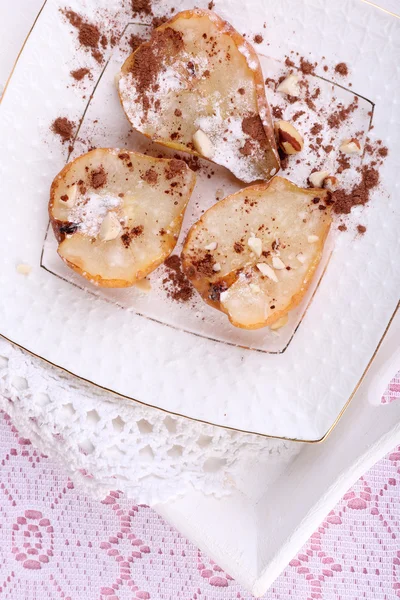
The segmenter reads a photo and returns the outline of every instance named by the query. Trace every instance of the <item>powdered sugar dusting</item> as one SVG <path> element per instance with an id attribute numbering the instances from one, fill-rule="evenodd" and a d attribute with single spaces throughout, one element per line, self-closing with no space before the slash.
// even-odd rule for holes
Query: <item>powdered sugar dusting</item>
<path id="1" fill-rule="evenodd" d="M 92 237 L 96 237 L 98 235 L 102 222 L 109 211 L 117 208 L 122 204 L 122 200 L 118 197 L 106 194 L 99 194 L 91 192 L 80 198 L 77 204 L 69 213 L 69 221 L 79 224 L 79 233 Z"/>
<path id="2" fill-rule="evenodd" d="M 242 130 L 242 119 L 233 117 L 225 119 L 222 116 L 217 102 L 218 98 L 216 94 L 214 115 L 198 118 L 195 122 L 196 126 L 207 134 L 213 146 L 213 160 L 219 164 L 227 168 L 243 180 L 250 182 L 255 180 L 259 174 L 258 170 L 252 161 L 246 160 L 246 157 L 240 154 L 240 150 L 249 138 Z"/>
<path id="3" fill-rule="evenodd" d="M 254 59 L 252 57 L 250 52 L 248 48 L 244 43 L 243 45 L 239 46 L 238 49 L 241 54 L 245 57 L 248 65 L 251 70 L 257 70 L 258 66 L 258 62 Z"/>

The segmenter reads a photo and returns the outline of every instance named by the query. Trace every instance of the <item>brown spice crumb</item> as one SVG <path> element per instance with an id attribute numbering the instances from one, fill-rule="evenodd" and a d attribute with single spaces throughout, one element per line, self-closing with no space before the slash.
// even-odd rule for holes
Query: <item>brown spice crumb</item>
<path id="1" fill-rule="evenodd" d="M 332 196 L 334 200 L 334 211 L 338 214 L 349 214 L 354 206 L 360 205 L 364 205 L 369 201 L 371 189 L 375 189 L 379 182 L 379 174 L 377 170 L 369 165 L 363 165 L 361 172 L 361 179 L 360 183 L 356 184 L 350 192 L 346 192 L 343 190 L 338 190 L 333 192 Z"/>
<path id="2" fill-rule="evenodd" d="M 208 8 L 209 10 L 213 10 L 215 6 L 215 4 L 214 0 L 211 0 L 208 4 Z"/>
<path id="3" fill-rule="evenodd" d="M 152 25 L 155 29 L 159 27 L 170 19 L 166 16 L 154 16 L 152 20 Z"/>
<path id="4" fill-rule="evenodd" d="M 293 115 L 292 120 L 293 121 L 297 121 L 301 116 L 305 114 L 305 111 L 299 110 Z"/>
<path id="5" fill-rule="evenodd" d="M 245 93 L 245 89 L 242 87 L 238 89 L 238 93 L 241 95 L 244 95 Z"/>
<path id="6" fill-rule="evenodd" d="M 265 132 L 260 116 L 257 114 L 253 114 L 244 118 L 242 122 L 242 130 L 245 134 L 249 135 L 252 139 L 258 143 L 263 146 L 266 144 L 266 136 Z"/>
<path id="7" fill-rule="evenodd" d="M 181 50 L 183 46 L 183 42 L 182 33 L 169 27 L 165 29 L 153 31 L 150 42 L 140 46 L 136 52 L 135 59 L 131 67 L 131 72 L 135 81 L 138 92 L 138 98 L 142 103 L 145 114 L 150 107 L 150 102 L 152 98 L 152 94 L 147 92 L 156 91 L 154 88 L 157 76 L 164 65 L 162 57 L 166 53 L 172 56 Z"/>
<path id="8" fill-rule="evenodd" d="M 307 60 L 303 57 L 300 57 L 300 69 L 302 73 L 306 75 L 315 74 L 315 70 L 316 64 L 314 64 Z"/>
<path id="9" fill-rule="evenodd" d="M 102 165 L 97 169 L 92 171 L 91 174 L 91 184 L 94 189 L 97 189 L 104 186 L 107 182 L 107 175 Z"/>
<path id="10" fill-rule="evenodd" d="M 201 275 L 208 277 L 215 275 L 213 268 L 215 261 L 213 257 L 209 251 L 207 251 L 202 258 L 192 258 L 191 262 L 193 269 L 193 273 L 195 277 L 196 274 Z"/>
<path id="11" fill-rule="evenodd" d="M 345 122 L 348 118 L 356 109 L 358 105 L 358 98 L 359 97 L 355 96 L 353 102 L 347 107 L 340 106 L 338 110 L 328 117 L 328 124 L 330 128 L 334 129 L 339 127 L 341 123 Z"/>
<path id="12" fill-rule="evenodd" d="M 345 224 L 341 224 L 338 226 L 338 230 L 340 230 L 342 232 L 347 231 L 347 226 Z"/>
<path id="13" fill-rule="evenodd" d="M 261 44 L 263 41 L 263 36 L 260 34 L 256 34 L 253 39 L 256 44 Z"/>
<path id="14" fill-rule="evenodd" d="M 142 179 L 147 183 L 150 185 L 154 185 L 157 183 L 158 179 L 158 175 L 154 168 L 150 168 L 142 175 Z"/>
<path id="15" fill-rule="evenodd" d="M 181 260 L 178 255 L 172 255 L 166 259 L 164 264 L 166 269 L 167 275 L 162 282 L 168 297 L 175 301 L 182 302 L 187 302 L 194 296 L 194 290 L 191 284 L 182 271 Z"/>
<path id="16" fill-rule="evenodd" d="M 360 235 L 364 235 L 367 230 L 367 228 L 363 225 L 359 224 L 358 226 L 357 224 L 357 230 Z"/>
<path id="17" fill-rule="evenodd" d="M 152 11 L 151 0 L 131 0 L 131 7 L 133 16 L 137 16 L 140 12 L 141 13 L 145 15 L 153 15 Z"/>
<path id="18" fill-rule="evenodd" d="M 339 62 L 335 67 L 335 72 L 341 75 L 342 76 L 347 76 L 349 72 L 347 64 L 343 62 Z"/>
<path id="19" fill-rule="evenodd" d="M 81 68 L 70 72 L 71 76 L 77 81 L 81 81 L 85 76 L 90 74 L 91 73 L 90 69 L 86 68 Z"/>
<path id="20" fill-rule="evenodd" d="M 244 250 L 244 246 L 243 244 L 239 242 L 235 242 L 234 245 L 234 251 L 237 253 L 242 253 Z"/>
<path id="21" fill-rule="evenodd" d="M 323 67 L 324 72 L 327 72 L 328 71 L 328 67 L 329 66 L 325 65 Z"/>
<path id="22" fill-rule="evenodd" d="M 246 140 L 246 141 L 243 147 L 240 148 L 239 151 L 243 156 L 247 156 L 251 155 L 254 151 L 254 143 L 250 140 Z"/>
<path id="23" fill-rule="evenodd" d="M 59 117 L 51 124 L 51 129 L 54 133 L 62 138 L 63 143 L 72 139 L 75 127 L 75 123 L 69 120 L 65 117 Z"/>
<path id="24" fill-rule="evenodd" d="M 181 160 L 176 159 L 172 159 L 169 164 L 167 168 L 166 166 L 165 173 L 166 179 L 169 180 L 174 178 L 181 174 L 182 172 L 185 168 L 185 163 Z"/>
<path id="25" fill-rule="evenodd" d="M 388 148 L 386 147 L 380 147 L 378 151 L 378 155 L 383 158 L 386 158 L 388 155 Z"/>
<path id="26" fill-rule="evenodd" d="M 103 59 L 103 56 L 98 47 L 102 35 L 97 25 L 84 21 L 82 17 L 77 13 L 71 10 L 62 10 L 63 14 L 68 20 L 72 26 L 78 30 L 78 39 L 82 46 L 91 50 L 92 55 L 97 62 L 101 63 Z M 105 40 L 106 41 L 105 35 L 103 36 Z"/>
<path id="27" fill-rule="evenodd" d="M 283 111 L 281 107 L 275 106 L 271 108 L 273 117 L 276 119 L 283 119 Z"/>
<path id="28" fill-rule="evenodd" d="M 174 112 L 174 115 L 178 117 L 181 117 L 182 115 L 182 111 L 180 109 L 176 108 Z"/>
<path id="29" fill-rule="evenodd" d="M 133 53 L 145 40 L 142 37 L 136 34 L 132 34 L 130 37 L 129 42 L 128 42 L 130 47 L 131 47 Z"/>
<path id="30" fill-rule="evenodd" d="M 64 10 L 66 11 L 62 11 L 65 16 L 73 27 L 78 28 L 80 28 L 83 22 L 82 18 L 79 14 L 72 10 Z"/>
<path id="31" fill-rule="evenodd" d="M 312 135 L 316 135 L 320 133 L 321 132 L 323 128 L 322 124 L 316 123 L 312 126 L 310 132 Z"/>
<path id="32" fill-rule="evenodd" d="M 143 225 L 133 227 L 131 230 L 125 231 L 125 232 L 121 237 L 122 242 L 124 246 L 128 249 L 133 239 L 138 237 L 142 235 L 144 230 L 144 229 Z"/>
<path id="33" fill-rule="evenodd" d="M 285 65 L 289 68 L 293 68 L 295 67 L 295 63 L 288 57 L 286 57 L 285 61 Z"/>
<path id="34" fill-rule="evenodd" d="M 97 26 L 89 23 L 83 23 L 80 28 L 78 38 L 81 44 L 86 47 L 95 48 L 98 46 L 100 39 L 100 32 Z"/>
<path id="35" fill-rule="evenodd" d="M 340 174 L 344 171 L 350 169 L 351 166 L 349 157 L 343 154 L 339 154 L 337 158 L 338 165 L 339 165 L 337 169 L 337 173 Z"/>
<path id="36" fill-rule="evenodd" d="M 310 97 L 306 97 L 305 100 L 306 105 L 307 105 L 310 110 L 316 111 L 316 106 L 314 102 L 312 101 Z"/>

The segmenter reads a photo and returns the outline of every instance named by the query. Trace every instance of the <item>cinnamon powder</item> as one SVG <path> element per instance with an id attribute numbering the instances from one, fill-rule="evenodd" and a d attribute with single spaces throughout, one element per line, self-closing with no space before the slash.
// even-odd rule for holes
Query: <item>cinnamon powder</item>
<path id="1" fill-rule="evenodd" d="M 103 56 L 98 46 L 102 39 L 104 48 L 107 40 L 102 34 L 98 26 L 84 20 L 79 14 L 72 10 L 63 10 L 62 12 L 72 26 L 78 30 L 78 39 L 81 45 L 88 50 L 90 50 L 93 56 L 97 62 L 101 63 L 103 59 Z"/>
<path id="2" fill-rule="evenodd" d="M 335 72 L 341 75 L 342 76 L 347 76 L 349 72 L 347 64 L 343 62 L 339 62 L 335 67 Z"/>
<path id="3" fill-rule="evenodd" d="M 133 16 L 135 17 L 140 13 L 144 14 L 145 15 L 153 15 L 152 11 L 151 0 L 131 0 L 131 7 Z"/>
<path id="4" fill-rule="evenodd" d="M 143 105 L 145 114 L 150 107 L 151 93 L 156 91 L 154 88 L 157 77 L 160 71 L 164 66 L 163 56 L 168 55 L 172 56 L 180 51 L 183 47 L 183 40 L 181 32 L 168 27 L 162 31 L 158 30 L 154 31 L 149 42 L 142 45 L 137 51 L 131 68 L 131 72 L 134 78 L 139 97 Z"/>
<path id="5" fill-rule="evenodd" d="M 261 145 L 265 145 L 266 141 L 266 136 L 265 132 L 260 116 L 257 114 L 253 114 L 244 118 L 242 122 L 242 131 L 255 141 Z"/>
<path id="6" fill-rule="evenodd" d="M 132 34 L 130 38 L 128 43 L 132 50 L 133 53 L 145 40 L 143 38 L 136 34 Z"/>
<path id="7" fill-rule="evenodd" d="M 376 168 L 369 165 L 364 165 L 361 170 L 361 181 L 353 187 L 351 191 L 347 192 L 343 190 L 338 190 L 332 193 L 332 198 L 334 201 L 333 209 L 336 214 L 349 214 L 354 206 L 364 205 L 369 201 L 371 191 L 379 185 L 379 174 Z"/>
<path id="8" fill-rule="evenodd" d="M 194 296 L 194 289 L 182 270 L 180 257 L 177 255 L 173 255 L 168 257 L 164 263 L 166 271 L 166 276 L 162 282 L 167 294 L 167 296 L 173 300 L 180 302 L 187 302 Z"/>
<path id="9" fill-rule="evenodd" d="M 107 175 L 103 167 L 101 166 L 97 169 L 92 171 L 91 174 L 91 184 L 94 189 L 97 189 L 104 186 L 107 182 Z"/>
<path id="10" fill-rule="evenodd" d="M 51 124 L 51 129 L 55 134 L 60 136 L 63 142 L 64 143 L 71 140 L 73 136 L 75 128 L 75 123 L 69 120 L 65 117 L 59 117 Z"/>
<path id="11" fill-rule="evenodd" d="M 91 73 L 90 69 L 86 68 L 81 68 L 70 72 L 71 76 L 77 81 L 81 81 L 85 77 Z"/>

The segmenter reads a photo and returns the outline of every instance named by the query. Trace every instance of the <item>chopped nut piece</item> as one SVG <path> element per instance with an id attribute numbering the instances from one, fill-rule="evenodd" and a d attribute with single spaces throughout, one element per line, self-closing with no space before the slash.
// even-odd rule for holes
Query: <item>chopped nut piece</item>
<path id="1" fill-rule="evenodd" d="M 304 264 L 304 263 L 306 259 L 304 255 L 305 254 L 299 253 L 296 257 L 298 261 L 302 264 Z"/>
<path id="2" fill-rule="evenodd" d="M 19 274 L 24 275 L 28 275 L 31 273 L 32 269 L 32 268 L 30 265 L 21 263 L 22 264 L 17 265 L 16 269 Z"/>
<path id="3" fill-rule="evenodd" d="M 211 141 L 207 135 L 199 128 L 193 136 L 193 143 L 197 152 L 206 158 L 212 158 L 214 151 Z"/>
<path id="4" fill-rule="evenodd" d="M 250 237 L 247 242 L 248 245 L 252 252 L 258 257 L 260 257 L 262 253 L 262 240 L 256 237 Z"/>
<path id="5" fill-rule="evenodd" d="M 357 139 L 353 138 L 352 139 L 348 139 L 342 142 L 340 146 L 340 151 L 346 154 L 361 154 L 362 152 L 361 145 L 360 143 Z"/>
<path id="6" fill-rule="evenodd" d="M 277 89 L 278 92 L 286 94 L 297 98 L 300 94 L 300 89 L 298 84 L 299 78 L 297 75 L 291 74 L 280 83 Z"/>
<path id="7" fill-rule="evenodd" d="M 286 267 L 286 266 L 280 258 L 276 256 L 273 256 L 272 260 L 273 268 L 279 270 L 285 269 Z"/>
<path id="8" fill-rule="evenodd" d="M 249 286 L 252 292 L 257 293 L 258 293 L 262 290 L 261 289 L 257 284 L 251 283 L 250 282 Z"/>
<path id="9" fill-rule="evenodd" d="M 307 239 L 308 239 L 308 243 L 314 243 L 318 241 L 319 240 L 319 236 L 315 235 L 309 235 Z"/>
<path id="10" fill-rule="evenodd" d="M 221 271 L 221 267 L 220 262 L 219 264 L 218 262 L 214 264 L 213 267 L 212 266 L 214 272 L 218 272 Z"/>
<path id="11" fill-rule="evenodd" d="M 288 314 L 286 314 L 272 324 L 270 325 L 270 329 L 275 331 L 281 328 L 287 324 L 288 320 Z"/>
<path id="12" fill-rule="evenodd" d="M 145 278 L 143 279 L 138 281 L 134 284 L 136 288 L 142 292 L 149 293 L 151 290 L 151 284 L 149 280 L 150 279 Z"/>
<path id="13" fill-rule="evenodd" d="M 258 269 L 262 274 L 270 279 L 275 282 L 278 282 L 278 278 L 273 269 L 268 264 L 264 263 L 258 263 L 257 266 Z"/>
<path id="14" fill-rule="evenodd" d="M 216 242 L 211 242 L 211 243 L 206 246 L 205 245 L 205 250 L 213 251 L 217 249 L 218 245 L 218 243 Z"/>
<path id="15" fill-rule="evenodd" d="M 278 145 L 282 151 L 289 155 L 297 154 L 303 149 L 304 141 L 302 137 L 295 127 L 290 123 L 286 121 L 281 120 L 276 122 L 275 122 L 274 126 Z"/>
<path id="16" fill-rule="evenodd" d="M 103 241 L 110 241 L 116 239 L 122 231 L 121 225 L 118 218 L 114 212 L 109 212 L 104 219 L 101 225 L 99 233 L 99 239 Z"/>
<path id="17" fill-rule="evenodd" d="M 327 189 L 332 192 L 337 190 L 339 185 L 338 180 L 335 176 L 329 176 L 324 180 L 323 185 L 324 189 Z"/>
<path id="18" fill-rule="evenodd" d="M 76 203 L 77 191 L 77 185 L 75 184 L 69 188 L 68 193 L 68 194 L 61 196 L 62 205 L 66 207 L 67 208 L 72 208 L 74 207 Z"/>
<path id="19" fill-rule="evenodd" d="M 330 174 L 329 171 L 321 170 L 323 171 L 316 171 L 310 174 L 309 179 L 309 181 L 313 187 L 320 188 L 322 188 L 325 180 Z"/>

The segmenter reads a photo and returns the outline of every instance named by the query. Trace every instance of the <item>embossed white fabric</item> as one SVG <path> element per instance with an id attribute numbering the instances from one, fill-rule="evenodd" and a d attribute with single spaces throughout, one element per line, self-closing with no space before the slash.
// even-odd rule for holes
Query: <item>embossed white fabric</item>
<path id="1" fill-rule="evenodd" d="M 275 467 L 288 461 L 300 450 L 301 444 L 285 442 L 227 430 L 172 415 L 98 390 L 27 354 L 0 339 L 0 407 L 9 414 L 23 436 L 31 440 L 40 451 L 61 463 L 73 481 L 93 496 L 101 498 L 111 489 L 119 489 L 140 503 L 152 504 L 176 497 L 191 488 L 218 495 L 227 494 L 234 484 L 241 468 L 250 456 L 259 456 L 259 462 L 273 462 Z"/>

